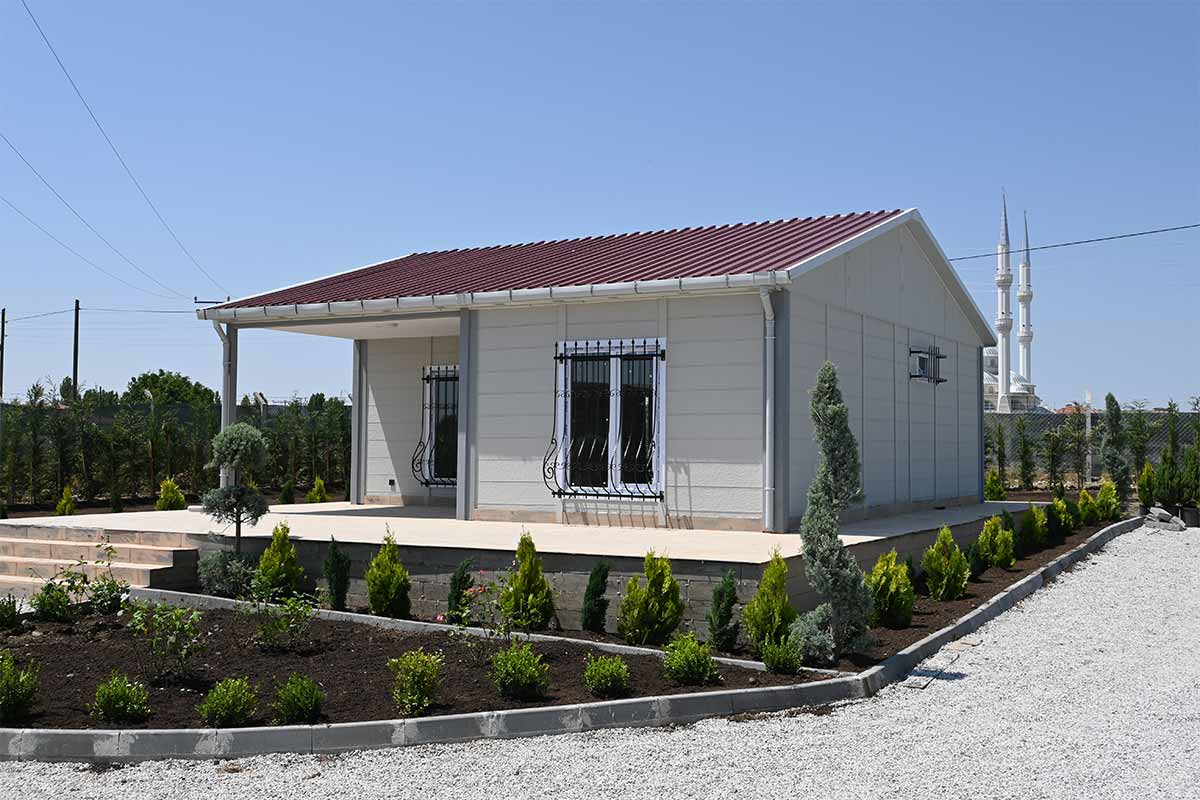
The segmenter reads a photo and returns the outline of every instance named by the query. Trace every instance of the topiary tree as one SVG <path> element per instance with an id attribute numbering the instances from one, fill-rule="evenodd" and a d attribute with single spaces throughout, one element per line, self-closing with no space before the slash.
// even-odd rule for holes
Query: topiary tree
<path id="1" fill-rule="evenodd" d="M 330 597 L 330 604 L 334 611 L 347 611 L 347 597 L 351 559 L 340 550 L 335 539 L 331 536 L 330 544 L 323 565 L 323 571 Z"/>
<path id="2" fill-rule="evenodd" d="M 1096 498 L 1096 506 L 1101 520 L 1112 521 L 1119 519 L 1123 507 L 1120 502 L 1115 484 L 1109 480 L 1104 480 L 1101 485 Z"/>
<path id="3" fill-rule="evenodd" d="M 525 630 L 545 630 L 556 612 L 551 587 L 543 574 L 541 561 L 531 536 L 528 532 L 523 532 L 520 538 L 513 567 L 504 583 L 499 600 L 500 611 L 513 627 Z"/>
<path id="4" fill-rule="evenodd" d="M 712 594 L 710 608 L 706 616 L 709 633 L 709 640 L 718 651 L 731 652 L 735 649 L 740 628 L 740 624 L 734 613 L 737 597 L 736 576 L 733 570 L 728 570 L 714 587 Z"/>
<path id="5" fill-rule="evenodd" d="M 998 516 L 993 516 L 986 521 L 976 543 L 990 566 L 995 566 L 1007 569 L 1014 565 L 1014 543 L 1012 530 L 1003 528 L 1003 519 Z"/>
<path id="6" fill-rule="evenodd" d="M 263 468 L 267 458 L 267 446 L 261 432 L 247 423 L 236 423 L 223 430 L 214 437 L 212 445 L 213 460 L 209 466 L 228 470 L 230 485 L 206 492 L 201 499 L 204 510 L 217 521 L 235 526 L 234 553 L 241 554 L 241 532 L 243 524 L 255 525 L 268 511 L 267 501 L 257 489 L 238 482 L 247 474 Z"/>
<path id="7" fill-rule="evenodd" d="M 864 643 L 871 612 L 871 595 L 858 562 L 841 543 L 839 532 L 839 513 L 861 496 L 860 465 L 857 443 L 849 426 L 848 409 L 842 398 L 835 368 L 827 361 L 818 373 L 817 383 L 811 395 L 810 410 L 820 458 L 814 478 L 808 489 L 806 509 L 802 524 L 802 538 L 805 572 L 810 585 L 831 605 L 827 617 L 831 623 L 830 633 L 837 655 L 853 650 Z"/>
<path id="8" fill-rule="evenodd" d="M 389 529 L 380 550 L 371 561 L 365 574 L 365 579 L 368 591 L 368 601 L 371 613 L 376 615 L 402 619 L 409 617 L 411 610 L 410 590 L 411 580 L 408 572 L 401 563 L 399 549 Z"/>
<path id="9" fill-rule="evenodd" d="M 786 637 L 789 627 L 798 615 L 791 605 L 787 590 L 787 579 L 788 567 L 778 550 L 775 550 L 760 579 L 755 595 L 743 610 L 742 621 L 754 652 L 760 654 L 766 644 L 778 644 Z"/>
<path id="10" fill-rule="evenodd" d="M 606 561 L 600 561 L 591 569 L 582 604 L 581 627 L 585 630 L 600 633 L 604 633 L 609 600 L 604 596 L 607 588 L 607 582 L 611 566 Z"/>
<path id="11" fill-rule="evenodd" d="M 271 541 L 260 557 L 255 584 L 257 594 L 269 598 L 293 597 L 299 590 L 305 572 L 299 564 L 294 544 L 290 540 L 290 527 L 286 521 L 281 521 L 274 527 Z"/>
<path id="12" fill-rule="evenodd" d="M 873 569 L 866 577 L 866 584 L 872 593 L 873 601 L 872 624 L 881 625 L 890 628 L 904 628 L 911 624 L 913 609 L 915 602 L 915 592 L 906 565 L 898 563 L 896 549 L 880 555 Z"/>
<path id="13" fill-rule="evenodd" d="M 447 600 L 447 618 L 451 623 L 467 625 L 470 620 L 470 601 L 468 597 L 468 592 L 474 585 L 474 579 L 471 573 L 473 561 L 470 557 L 459 562 L 450 579 Z"/>
<path id="14" fill-rule="evenodd" d="M 627 643 L 635 645 L 658 644 L 665 642 L 678 626 L 683 617 L 683 605 L 679 583 L 673 576 L 668 557 L 657 557 L 651 549 L 645 557 L 643 570 L 646 581 L 644 587 L 636 576 L 631 577 L 625 588 L 618 614 L 618 631 Z"/>
<path id="15" fill-rule="evenodd" d="M 1119 506 L 1123 508 L 1128 501 L 1130 486 L 1132 482 L 1130 465 L 1126 456 L 1127 444 L 1120 406 L 1112 393 L 1107 393 L 1105 399 L 1104 433 L 1102 440 L 1102 453 L 1105 469 L 1114 484 Z"/>
<path id="16" fill-rule="evenodd" d="M 961 596 L 965 590 L 969 576 L 969 565 L 966 558 L 953 538 L 949 527 L 943 526 L 939 531 L 936 541 L 922 556 L 922 568 L 926 576 L 926 583 L 931 597 L 938 600 L 952 600 Z"/>
<path id="17" fill-rule="evenodd" d="M 186 508 L 186 499 L 184 495 L 177 484 L 174 479 L 168 477 L 161 482 L 159 496 L 156 502 L 156 510 L 182 510 Z"/>

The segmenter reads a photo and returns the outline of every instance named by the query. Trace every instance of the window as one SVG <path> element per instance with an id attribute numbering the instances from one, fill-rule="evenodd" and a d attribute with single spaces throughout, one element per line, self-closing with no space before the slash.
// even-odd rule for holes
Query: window
<path id="1" fill-rule="evenodd" d="M 457 365 L 427 367 L 424 371 L 423 384 L 422 427 L 421 436 L 412 458 L 412 469 L 414 477 L 424 486 L 455 486 L 457 477 L 457 453 L 458 390 L 459 380 Z"/>
<path id="2" fill-rule="evenodd" d="M 927 349 L 910 348 L 910 379 L 916 379 L 935 384 L 945 383 L 946 379 L 941 377 L 940 361 L 946 358 L 936 345 L 930 345 Z"/>
<path id="3" fill-rule="evenodd" d="M 585 496 L 661 498 L 662 419 L 664 398 L 665 342 L 660 339 L 562 341 L 556 348 L 556 383 L 555 426 L 543 465 L 546 484 L 556 496 Z"/>

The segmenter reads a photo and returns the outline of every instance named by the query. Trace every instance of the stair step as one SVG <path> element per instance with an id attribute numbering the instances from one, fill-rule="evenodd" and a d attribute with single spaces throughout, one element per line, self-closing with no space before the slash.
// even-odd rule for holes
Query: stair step
<path id="1" fill-rule="evenodd" d="M 113 530 L 102 528 L 72 525 L 55 525 L 43 524 L 31 525 L 7 521 L 0 524 L 0 538 L 12 539 L 21 538 L 97 543 L 106 541 L 112 544 L 133 544 L 160 547 L 186 548 L 191 546 L 187 534 L 175 532 L 127 530 Z"/>
<path id="2" fill-rule="evenodd" d="M 190 585 L 193 581 L 194 569 L 189 570 L 170 565 L 156 565 L 116 562 L 105 565 L 91 563 L 79 564 L 73 560 L 0 556 L 0 575 L 35 578 L 44 581 L 50 579 L 64 569 L 76 570 L 93 577 L 109 573 L 115 578 L 131 585 L 155 588 L 177 588 Z"/>
<path id="3" fill-rule="evenodd" d="M 26 599 L 36 594 L 45 583 L 43 579 L 26 576 L 8 575 L 0 575 L 0 598 L 11 594 L 14 598 Z"/>
<path id="4" fill-rule="evenodd" d="M 0 531 L 0 556 L 47 559 L 96 561 L 104 558 L 104 554 L 95 542 L 78 542 L 59 539 L 38 539 L 19 537 L 6 537 Z M 137 544 L 112 544 L 112 560 L 116 562 L 161 565 L 171 565 L 192 550 L 182 548 L 174 548 Z"/>

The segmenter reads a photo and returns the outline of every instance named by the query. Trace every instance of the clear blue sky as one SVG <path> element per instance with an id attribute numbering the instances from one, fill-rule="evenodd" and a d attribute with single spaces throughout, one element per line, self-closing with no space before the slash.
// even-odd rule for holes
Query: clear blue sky
<path id="1" fill-rule="evenodd" d="M 1000 186 L 1007 188 L 1017 245 L 1020 213 L 1028 208 L 1034 244 L 1200 221 L 1200 6 L 1194 3 L 873 4 L 657 3 L 80 3 L 28 0 L 77 82 L 140 180 L 187 246 L 229 292 L 238 296 L 418 250 L 894 207 L 919 207 L 950 256 L 995 250 Z M 92 307 L 191 308 L 190 297 L 217 293 L 161 230 L 80 106 L 18 0 L 2 0 L 0 12 L 0 129 L 113 244 L 189 301 L 164 300 L 114 285 L 0 205 L 0 302 L 15 316 L 68 307 L 76 295 Z M 1057 406 L 1090 390 L 1158 402 L 1200 393 L 1200 230 L 1034 254 L 1035 379 L 1048 402 Z M 220 348 L 211 327 L 186 316 L 92 314 L 84 317 L 81 380 L 118 389 L 137 371 L 167 366 L 218 387 Z M 348 391 L 351 354 L 347 342 L 255 332 L 242 339 L 242 387 L 271 395 Z M 0 142 L 0 193 L 100 265 L 136 284 L 153 287 L 82 228 Z M 70 374 L 70 316 L 56 316 L 11 325 L 5 394 L 21 393 L 32 380 Z M 994 316 L 993 259 L 964 263 L 962 273 L 988 318 Z"/>

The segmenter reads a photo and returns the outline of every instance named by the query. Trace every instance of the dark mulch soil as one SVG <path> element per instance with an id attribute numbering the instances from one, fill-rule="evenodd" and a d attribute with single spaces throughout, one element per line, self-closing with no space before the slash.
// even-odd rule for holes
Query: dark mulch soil
<path id="1" fill-rule="evenodd" d="M 543 701 L 513 702 L 499 697 L 490 679 L 490 657 L 499 646 L 497 642 L 453 637 L 440 633 L 410 633 L 322 620 L 314 621 L 309 642 L 297 652 L 267 652 L 251 643 L 256 628 L 253 621 L 233 611 L 208 611 L 201 622 L 207 645 L 192 679 L 151 686 L 152 715 L 146 723 L 129 727 L 195 727 L 201 724 L 194 709 L 206 690 L 223 677 L 248 675 L 259 691 L 260 712 L 255 724 L 269 724 L 275 684 L 297 670 L 314 678 L 326 691 L 323 722 L 348 722 L 401 717 L 389 696 L 392 682 L 386 660 L 416 647 L 442 651 L 445 658 L 440 702 L 430 713 L 436 715 L 596 701 L 581 682 L 585 652 L 601 653 L 581 644 L 538 643 L 533 646 L 550 667 L 550 693 Z M 41 689 L 30 726 L 65 728 L 112 727 L 89 718 L 86 705 L 93 700 L 96 685 L 116 669 L 141 677 L 143 644 L 126 629 L 121 618 L 92 616 L 71 625 L 39 623 L 33 631 L 0 635 L 0 649 L 11 649 L 19 665 L 35 659 L 41 666 Z M 819 674 L 783 676 L 721 665 L 722 684 L 708 687 L 680 687 L 664 677 L 661 659 L 655 656 L 625 656 L 631 673 L 633 696 L 642 696 L 801 683 L 824 678 Z"/>

